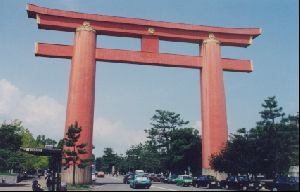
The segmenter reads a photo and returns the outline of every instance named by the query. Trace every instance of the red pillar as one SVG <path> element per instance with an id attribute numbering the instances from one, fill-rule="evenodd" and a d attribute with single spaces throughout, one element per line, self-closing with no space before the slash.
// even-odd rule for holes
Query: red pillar
<path id="1" fill-rule="evenodd" d="M 201 51 L 203 59 L 203 67 L 201 71 L 201 102 L 202 108 L 201 112 L 202 116 L 202 162 L 203 174 L 210 172 L 210 168 L 209 161 L 211 155 L 219 152 L 223 148 L 227 141 L 228 133 L 227 123 L 226 106 L 223 75 L 223 70 L 221 64 L 220 42 L 216 40 L 213 34 L 210 34 L 208 39 L 203 42 Z"/>
<path id="2" fill-rule="evenodd" d="M 92 29 L 89 22 L 84 22 L 82 26 L 78 27 L 76 30 L 74 41 L 72 62 L 71 67 L 71 71 L 69 83 L 69 90 L 66 117 L 65 134 L 67 131 L 69 126 L 77 121 L 82 128 L 81 137 L 80 135 L 79 143 L 86 143 L 88 153 L 80 156 L 83 159 L 91 158 L 93 142 L 92 144 L 93 124 L 94 114 L 95 92 L 95 79 L 96 63 L 95 59 L 96 41 L 96 35 L 95 30 Z M 91 183 L 91 177 L 90 166 L 85 169 L 76 168 L 76 183 Z M 62 178 L 66 183 L 72 183 L 72 169 L 71 166 L 68 170 L 64 171 Z"/>

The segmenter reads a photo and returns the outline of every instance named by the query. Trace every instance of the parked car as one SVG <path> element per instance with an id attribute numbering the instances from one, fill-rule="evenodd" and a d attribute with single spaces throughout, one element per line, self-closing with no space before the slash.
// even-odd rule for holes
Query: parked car
<path id="1" fill-rule="evenodd" d="M 161 183 L 167 183 L 168 181 L 168 177 L 165 175 L 161 175 L 160 180 Z"/>
<path id="2" fill-rule="evenodd" d="M 130 188 L 131 188 L 135 189 L 140 187 L 143 188 L 149 189 L 151 187 L 152 183 L 149 178 L 145 175 L 137 174 L 139 175 L 134 175 L 132 180 L 130 180 Z"/>
<path id="3" fill-rule="evenodd" d="M 178 175 L 172 174 L 174 175 L 169 176 L 167 179 L 166 183 L 173 184 L 177 183 L 176 182 L 176 178 L 177 180 Z"/>
<path id="4" fill-rule="evenodd" d="M 271 185 L 272 186 L 266 187 L 269 189 L 273 191 L 299 191 L 299 177 L 292 177 L 284 176 L 280 176 L 275 179 Z"/>
<path id="5" fill-rule="evenodd" d="M 176 185 L 181 186 L 188 186 L 192 185 L 193 178 L 191 176 L 187 175 L 180 175 L 176 178 L 175 183 L 176 181 Z"/>
<path id="6" fill-rule="evenodd" d="M 221 188 L 232 189 L 241 190 L 245 191 L 251 188 L 251 189 L 255 189 L 258 190 L 259 188 L 259 183 L 253 180 L 251 181 L 246 175 L 243 175 L 239 176 L 230 176 L 225 180 L 220 181 L 220 184 Z"/>
<path id="7" fill-rule="evenodd" d="M 97 173 L 97 177 L 104 177 L 105 175 L 105 173 L 101 171 Z"/>
<path id="8" fill-rule="evenodd" d="M 149 174 L 149 179 L 153 182 L 160 182 L 161 180 L 161 176 L 163 175 L 157 174 L 151 174 L 150 176 Z"/>
<path id="9" fill-rule="evenodd" d="M 265 181 L 264 181 L 259 178 L 253 178 L 251 179 L 250 179 L 248 183 L 244 183 L 246 184 L 246 187 L 243 187 L 247 190 L 254 191 L 258 191 L 262 189 L 265 183 Z"/>
<path id="10" fill-rule="evenodd" d="M 133 173 L 129 173 L 125 175 L 123 179 L 123 183 L 125 184 L 129 184 L 130 182 L 131 179 L 132 181 L 134 174 Z"/>
<path id="11" fill-rule="evenodd" d="M 193 180 L 192 184 L 193 186 L 198 188 L 200 187 L 215 188 L 219 188 L 220 186 L 220 184 L 214 176 L 206 175 L 200 175 L 202 176 L 195 177 Z"/>

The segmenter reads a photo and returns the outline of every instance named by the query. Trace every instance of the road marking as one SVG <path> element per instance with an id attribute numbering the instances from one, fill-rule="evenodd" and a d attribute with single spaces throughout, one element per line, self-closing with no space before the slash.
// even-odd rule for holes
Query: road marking
<path id="1" fill-rule="evenodd" d="M 173 191 L 178 191 L 174 189 L 169 189 L 167 188 L 154 186 L 152 184 L 152 187 L 157 188 L 162 190 Z"/>

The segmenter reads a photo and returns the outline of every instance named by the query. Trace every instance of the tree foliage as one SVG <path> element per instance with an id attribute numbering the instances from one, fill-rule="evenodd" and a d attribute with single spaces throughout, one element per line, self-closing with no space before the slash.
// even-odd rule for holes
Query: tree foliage
<path id="1" fill-rule="evenodd" d="M 277 174 L 286 174 L 290 166 L 299 163 L 299 115 L 285 117 L 282 107 L 278 107 L 278 102 L 276 101 L 276 97 L 268 97 L 262 105 L 263 109 L 260 113 L 261 117 L 261 121 L 257 122 L 257 126 L 248 131 L 244 128 L 239 130 L 234 134 L 231 135 L 226 147 L 220 154 L 212 156 L 211 161 L 211 166 L 218 171 L 237 174 L 238 173 L 250 173 L 255 175 L 259 173 L 265 174 L 269 177 L 273 177 Z"/>
<path id="2" fill-rule="evenodd" d="M 151 122 L 152 128 L 144 131 L 148 134 L 147 137 L 149 139 L 150 144 L 156 146 L 163 152 L 165 151 L 168 155 L 170 148 L 170 137 L 171 132 L 183 126 L 188 124 L 190 122 L 182 120 L 179 114 L 174 113 L 176 112 L 172 112 L 164 110 L 156 110 L 155 113 L 151 119 L 153 121 Z"/>
<path id="3" fill-rule="evenodd" d="M 76 123 L 70 125 L 66 134 L 66 136 L 64 139 L 64 144 L 67 148 L 63 151 L 64 155 L 63 159 L 65 161 L 63 165 L 65 166 L 64 169 L 68 169 L 71 165 L 73 168 L 73 185 L 75 185 L 75 174 L 76 166 L 81 169 L 85 168 L 86 167 L 90 164 L 91 160 L 90 158 L 86 159 L 82 159 L 80 155 L 87 154 L 87 151 L 86 146 L 89 144 L 83 143 L 78 143 L 82 129 L 78 124 L 78 122 L 74 122 Z"/>
<path id="4" fill-rule="evenodd" d="M 33 169 L 44 169 L 48 168 L 49 164 L 48 157 L 39 157 L 22 152 L 19 151 L 20 147 L 37 148 L 43 148 L 45 144 L 49 143 L 51 141 L 53 145 L 56 142 L 53 140 L 40 135 L 35 139 L 29 129 L 23 127 L 21 120 L 14 120 L 10 122 L 3 122 L 0 126 L 0 143 L 1 147 L 0 152 L 0 171 L 5 172 L 9 170 L 13 170 L 15 172 L 20 172 Z"/>
<path id="5" fill-rule="evenodd" d="M 199 134 L 199 131 L 192 128 L 184 128 L 180 129 L 176 129 L 171 132 L 170 157 L 169 155 L 170 170 L 177 173 L 182 173 L 182 175 L 187 168 L 188 168 L 195 174 L 196 174 L 200 173 L 201 167 L 201 159 L 202 161 L 201 154 L 201 138 Z"/>
<path id="6" fill-rule="evenodd" d="M 179 114 L 163 110 L 156 110 L 151 119 L 151 128 L 144 130 L 148 139 L 145 143 L 141 143 L 130 147 L 126 152 L 126 156 L 115 154 L 111 148 L 106 148 L 102 157 L 96 159 L 96 169 L 105 171 L 106 172 L 110 172 L 113 164 L 116 170 L 123 173 L 140 169 L 150 172 L 154 172 L 158 173 L 162 172 L 167 173 L 171 172 L 174 173 L 183 173 L 189 169 L 195 174 L 200 172 L 201 168 L 201 139 L 198 131 L 192 128 L 184 128 L 189 122 L 182 119 Z"/>
<path id="7" fill-rule="evenodd" d="M 111 172 L 113 166 L 117 164 L 118 156 L 113 150 L 112 148 L 105 148 L 104 150 L 104 154 L 101 158 L 97 158 L 96 161 L 96 170 L 101 171 L 99 170 L 109 173 L 107 172 Z"/>
<path id="8" fill-rule="evenodd" d="M 10 150 L 11 151 L 15 151 L 19 150 L 19 149 L 22 144 L 22 137 L 21 130 L 24 128 L 21 126 L 21 122 L 17 120 L 15 120 L 10 123 L 5 122 L 1 125 L 0 130 L 0 145 L 2 149 Z"/>
<path id="9" fill-rule="evenodd" d="M 45 135 L 38 135 L 36 139 L 36 142 L 40 145 L 44 145 L 42 146 L 49 145 L 56 146 L 57 143 L 58 142 L 52 139 L 48 138 L 47 139 Z"/>

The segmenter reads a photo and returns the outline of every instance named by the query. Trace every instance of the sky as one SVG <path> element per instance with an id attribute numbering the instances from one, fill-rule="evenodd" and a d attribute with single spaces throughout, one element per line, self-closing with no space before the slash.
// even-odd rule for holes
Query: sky
<path id="1" fill-rule="evenodd" d="M 47 0 L 2 0 L 0 10 L 0 123 L 5 120 L 20 119 L 25 127 L 29 129 L 35 136 L 44 134 L 51 138 L 58 140 L 63 137 L 70 66 L 70 60 L 34 57 L 34 42 L 66 44 L 73 44 L 74 33 L 56 31 L 38 30 L 36 21 L 27 17 L 26 4 L 31 3 L 44 7 L 96 14 L 201 25 L 244 28 L 260 27 L 263 31 L 262 35 L 253 40 L 253 44 L 247 48 L 229 47 L 222 47 L 222 57 L 241 59 L 252 59 L 255 70 L 251 73 L 243 73 L 225 72 L 224 78 L 229 132 L 232 133 L 242 127 L 249 128 L 254 127 L 260 118 L 259 113 L 262 109 L 261 105 L 268 96 L 275 96 L 286 114 L 296 114 L 299 110 L 299 0 L 191 0 L 187 1 L 179 0 L 97 0 L 93 1 L 77 0 L 59 0 L 55 1 Z M 96 79 L 96 93 L 93 142 L 95 146 L 94 152 L 97 156 L 102 155 L 104 147 L 111 147 L 119 154 L 124 154 L 130 146 L 146 141 L 144 130 L 151 127 L 150 120 L 156 109 L 162 109 L 180 113 L 183 119 L 190 121 L 189 126 L 201 130 L 200 97 L 200 71 L 195 69 L 169 68 L 153 66 L 130 65 L 118 63 L 97 62 Z M 140 43 L 139 39 L 97 36 L 97 47 L 136 50 L 140 50 Z M 193 55 L 199 55 L 199 45 L 186 43 L 175 43 L 160 41 L 160 52 Z"/>

